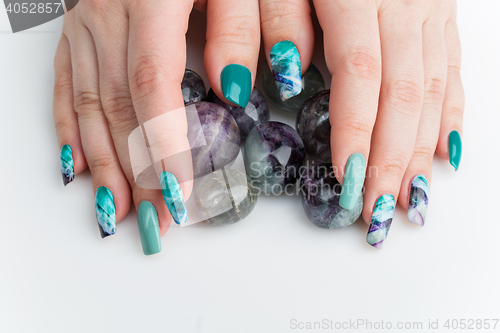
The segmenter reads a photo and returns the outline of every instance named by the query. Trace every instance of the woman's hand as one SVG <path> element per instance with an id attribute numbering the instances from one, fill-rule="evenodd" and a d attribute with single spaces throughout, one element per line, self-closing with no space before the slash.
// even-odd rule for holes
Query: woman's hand
<path id="1" fill-rule="evenodd" d="M 367 237 L 367 242 L 376 247 L 381 247 L 390 227 L 396 202 L 408 209 L 408 217 L 411 222 L 423 225 L 427 208 L 428 183 L 431 177 L 432 158 L 436 151 L 442 158 L 448 158 L 456 170 L 460 162 L 461 150 L 462 117 L 464 106 L 464 95 L 460 75 L 461 52 L 456 20 L 456 4 L 454 0 L 314 0 L 315 9 L 324 33 L 325 60 L 332 75 L 330 109 L 332 161 L 338 179 L 343 185 L 340 203 L 344 208 L 351 209 L 361 194 L 363 182 L 365 186 L 363 218 L 370 226 Z M 288 98 L 301 91 L 300 70 L 296 71 L 298 61 L 303 73 L 308 67 L 312 57 L 314 36 L 308 0 L 259 0 L 264 47 L 283 98 Z M 293 42 L 276 44 L 285 41 Z"/>
<path id="2" fill-rule="evenodd" d="M 215 93 L 225 102 L 246 105 L 254 83 L 260 42 L 258 0 L 159 0 L 141 1 L 119 0 L 81 0 L 75 8 L 65 15 L 63 32 L 55 59 L 54 120 L 61 151 L 63 177 L 65 184 L 89 165 L 96 197 L 96 213 L 102 236 L 114 235 L 116 223 L 126 216 L 133 201 L 138 213 L 139 228 L 145 255 L 161 251 L 160 236 L 168 230 L 171 214 L 176 222 L 183 223 L 186 218 L 184 202 L 190 195 L 192 188 L 192 173 L 190 161 L 170 166 L 166 182 L 162 182 L 165 202 L 160 191 L 141 188 L 135 184 L 129 156 L 128 139 L 130 132 L 147 121 L 167 112 L 182 108 L 184 104 L 180 87 L 186 63 L 186 46 L 185 37 L 192 8 L 207 10 L 208 27 L 205 54 L 205 69 L 210 83 Z M 165 156 L 190 149 L 186 136 L 187 126 L 185 116 L 180 116 L 157 136 L 147 138 Z M 239 75 L 234 75 L 235 68 L 239 71 Z"/>

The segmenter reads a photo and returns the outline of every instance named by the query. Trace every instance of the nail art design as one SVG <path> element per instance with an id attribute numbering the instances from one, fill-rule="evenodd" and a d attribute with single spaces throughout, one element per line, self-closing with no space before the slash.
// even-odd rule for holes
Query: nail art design
<path id="1" fill-rule="evenodd" d="M 409 221 L 415 224 L 422 226 L 424 225 L 428 206 L 428 199 L 429 187 L 427 179 L 424 175 L 417 175 L 412 181 L 411 186 L 409 204 L 407 215 Z"/>
<path id="2" fill-rule="evenodd" d="M 299 54 L 295 44 L 290 41 L 282 41 L 277 43 L 271 48 L 270 57 L 271 67 L 277 87 L 280 93 L 280 97 L 284 101 L 299 94 L 302 90 L 303 86 L 301 72 L 301 63 Z"/>
<path id="3" fill-rule="evenodd" d="M 366 169 L 366 161 L 363 155 L 359 153 L 355 153 L 350 156 L 346 164 L 344 180 L 342 185 L 341 196 L 340 194 L 339 204 L 343 209 L 351 210 L 355 207 L 361 195 L 365 179 Z"/>
<path id="4" fill-rule="evenodd" d="M 60 156 L 61 170 L 63 182 L 65 186 L 74 180 L 74 166 L 71 147 L 69 145 L 65 145 L 61 147 Z"/>
<path id="5" fill-rule="evenodd" d="M 181 188 L 179 183 L 177 179 L 172 173 L 168 172 L 162 172 L 160 175 L 160 184 L 163 197 L 166 204 L 174 220 L 178 224 L 182 224 L 187 222 L 187 213 L 185 205 Z"/>
<path id="6" fill-rule="evenodd" d="M 144 255 L 150 255 L 155 254 L 161 252 L 161 240 L 160 235 L 159 222 L 157 213 L 156 209 L 153 204 L 147 201 L 142 201 L 139 205 L 137 213 L 138 227 Z"/>
<path id="7" fill-rule="evenodd" d="M 395 200 L 393 196 L 389 194 L 384 194 L 378 198 L 373 213 L 370 226 L 368 232 L 366 239 L 367 242 L 374 247 L 378 248 L 382 248 L 383 243 L 386 238 L 392 222 L 395 208 Z"/>
<path id="8" fill-rule="evenodd" d="M 449 135 L 448 141 L 449 157 L 449 161 L 451 165 L 455 168 L 455 171 L 457 171 L 461 160 L 462 150 L 462 144 L 460 134 L 456 131 L 452 131 Z"/>
<path id="9" fill-rule="evenodd" d="M 95 202 L 95 207 L 97 220 L 102 238 L 115 234 L 116 230 L 116 220 L 114 198 L 112 192 L 107 188 L 102 186 L 97 189 L 96 193 Z"/>

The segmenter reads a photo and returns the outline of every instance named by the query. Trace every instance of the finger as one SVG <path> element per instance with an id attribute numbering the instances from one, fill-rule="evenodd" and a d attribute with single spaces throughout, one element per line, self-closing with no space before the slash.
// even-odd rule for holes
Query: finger
<path id="1" fill-rule="evenodd" d="M 160 236 L 165 233 L 170 225 L 170 214 L 164 204 L 160 190 L 145 189 L 138 186 L 135 181 L 131 164 L 128 140 L 131 132 L 139 126 L 130 94 L 128 82 L 127 70 L 128 21 L 125 14 L 104 19 L 96 19 L 89 23 L 89 30 L 93 34 L 96 46 L 99 69 L 99 83 L 101 100 L 103 108 L 121 167 L 132 189 L 132 196 L 137 213 L 139 230 L 144 254 L 151 255 L 161 251 L 161 243 Z M 125 9 L 120 6 L 114 7 L 117 3 L 108 3 L 114 8 L 108 10 L 125 13 Z M 108 31 L 108 34 L 101 34 L 100 31 Z"/>
<path id="2" fill-rule="evenodd" d="M 320 23 L 324 29 L 325 53 L 328 67 L 332 75 L 332 81 L 330 101 L 331 142 L 332 162 L 339 182 L 343 184 L 340 200 L 340 205 L 348 210 L 354 208 L 361 194 L 365 178 L 366 162 L 369 156 L 371 136 L 377 113 L 381 80 L 381 54 L 377 10 L 374 2 L 367 6 L 360 3 L 359 7 L 353 7 L 351 3 L 349 11 L 342 7 L 341 2 L 334 2 L 323 0 L 316 0 L 315 3 Z"/>
<path id="3" fill-rule="evenodd" d="M 441 123 L 439 140 L 437 148 L 438 155 L 449 160 L 450 163 L 457 171 L 461 160 L 462 152 L 462 145 L 461 138 L 463 131 L 463 116 L 465 100 L 463 87 L 460 73 L 461 63 L 461 50 L 458 29 L 455 19 L 451 19 L 446 25 L 445 30 L 445 35 L 448 58 L 448 64 L 447 83 Z"/>
<path id="4" fill-rule="evenodd" d="M 260 0 L 260 14 L 264 47 L 267 61 L 273 72 L 277 87 L 280 93 L 282 100 L 286 100 L 298 94 L 302 91 L 302 78 L 301 74 L 308 68 L 312 57 L 314 45 L 314 34 L 311 16 L 311 8 L 308 0 Z"/>
<path id="5" fill-rule="evenodd" d="M 184 202 L 191 195 L 193 174 L 189 142 L 187 138 L 187 123 L 182 93 L 180 87 L 184 73 L 186 57 L 185 33 L 192 4 L 188 1 L 154 1 L 146 4 L 142 2 L 131 2 L 129 10 L 130 24 L 128 51 L 128 73 L 130 90 L 139 125 L 144 128 L 145 138 L 149 145 L 152 158 L 160 167 L 158 171 L 164 199 L 175 223 L 184 223 L 188 220 Z"/>
<path id="6" fill-rule="evenodd" d="M 365 202 L 363 213 L 365 221 L 370 221 L 370 227 L 367 236 L 367 242 L 374 247 L 381 247 L 389 230 L 403 176 L 410 160 L 415 144 L 420 115 L 423 106 L 424 80 L 422 33 L 422 24 L 425 18 L 423 12 L 402 5 L 389 7 L 380 14 L 381 43 L 383 67 L 379 109 L 374 130 L 369 161 L 369 169 L 366 184 Z"/>
<path id="7" fill-rule="evenodd" d="M 73 70 L 74 106 L 77 113 L 83 147 L 92 175 L 92 180 L 96 198 L 96 215 L 102 238 L 115 234 L 116 229 L 116 222 L 122 220 L 127 214 L 130 208 L 130 188 L 119 164 L 113 144 L 106 119 L 103 113 L 99 90 L 99 77 L 96 53 L 94 42 L 87 28 L 77 21 L 73 21 L 74 26 L 70 30 L 70 41 Z"/>
<path id="8" fill-rule="evenodd" d="M 73 95 L 72 70 L 70 48 L 67 38 L 63 33 L 59 42 L 54 61 L 55 78 L 53 108 L 53 117 L 59 144 L 61 148 L 60 156 L 62 177 L 64 186 L 74 180 L 74 175 L 83 171 L 87 166 L 80 139 L 77 116 L 73 107 Z"/>
<path id="9" fill-rule="evenodd" d="M 222 99 L 231 104 L 235 104 L 245 108 L 248 103 L 255 79 L 260 43 L 259 10 L 257 0 L 213 0 L 207 2 L 207 42 L 205 48 L 205 67 L 208 79 L 214 92 Z"/>
<path id="10" fill-rule="evenodd" d="M 447 67 L 447 54 L 444 33 L 444 22 L 439 16 L 428 18 L 423 27 L 423 56 L 425 77 L 424 84 L 424 102 L 421 115 L 413 154 L 402 182 L 398 201 L 401 206 L 407 209 L 408 221 L 423 226 L 425 222 L 429 197 L 429 186 L 432 170 L 432 162 L 438 139 L 440 123 L 446 85 Z"/>

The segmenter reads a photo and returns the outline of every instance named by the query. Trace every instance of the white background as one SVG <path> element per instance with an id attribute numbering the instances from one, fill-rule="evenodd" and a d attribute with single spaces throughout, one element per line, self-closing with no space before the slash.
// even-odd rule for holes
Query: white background
<path id="1" fill-rule="evenodd" d="M 346 229 L 334 231 L 318 229 L 309 222 L 297 197 L 261 197 L 253 213 L 245 220 L 229 227 L 212 227 L 202 224 L 170 230 L 162 239 L 163 251 L 158 255 L 146 257 L 142 252 L 134 211 L 119 225 L 117 235 L 101 240 L 95 220 L 91 177 L 87 170 L 66 188 L 62 184 L 59 168 L 59 150 L 51 117 L 53 74 L 52 62 L 62 23 L 61 18 L 23 33 L 11 34 L 6 12 L 0 9 L 0 288 L 0 332 L 292 332 L 290 321 L 353 320 L 404 322 L 438 320 L 441 327 L 447 319 L 475 319 L 500 318 L 500 221 L 499 216 L 500 114 L 500 4 L 497 0 L 459 1 L 459 22 L 463 51 L 463 78 L 466 94 L 466 107 L 462 165 L 456 173 L 446 161 L 435 157 L 427 225 L 421 228 L 406 222 L 406 212 L 399 207 L 383 250 L 372 249 L 365 241 L 367 227 L 361 220 Z M 204 14 L 196 13 L 188 35 L 188 66 L 206 78 L 203 67 Z M 318 36 L 314 60 L 329 81 Z M 293 116 L 273 111 L 272 118 L 293 124 Z"/>

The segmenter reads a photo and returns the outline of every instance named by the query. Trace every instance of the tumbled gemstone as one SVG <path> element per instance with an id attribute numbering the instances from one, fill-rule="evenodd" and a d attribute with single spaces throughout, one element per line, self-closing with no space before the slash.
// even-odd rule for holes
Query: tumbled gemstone
<path id="1" fill-rule="evenodd" d="M 259 79 L 261 91 L 264 96 L 267 100 L 269 102 L 278 108 L 286 111 L 296 113 L 307 99 L 320 91 L 325 90 L 325 82 L 319 71 L 312 63 L 302 77 L 302 90 L 299 94 L 289 98 L 284 101 L 282 100 L 273 75 L 267 63 L 264 63 L 260 71 L 260 75 Z"/>
<path id="2" fill-rule="evenodd" d="M 262 95 L 257 88 L 254 88 L 251 94 L 250 99 L 245 109 L 244 108 L 227 104 L 223 101 L 210 89 L 207 96 L 207 101 L 217 104 L 223 107 L 228 111 L 229 111 L 234 118 L 240 130 L 240 135 L 242 140 L 246 139 L 250 131 L 258 124 L 268 121 L 270 116 L 268 107 Z"/>
<path id="3" fill-rule="evenodd" d="M 200 177 L 232 163 L 236 158 L 240 149 L 240 135 L 238 127 L 235 120 L 227 110 L 217 104 L 206 102 L 197 102 L 192 105 L 196 107 L 197 115 L 196 120 L 194 114 L 187 112 L 188 122 L 189 126 L 188 137 L 190 143 L 193 162 L 193 170 L 195 178 Z"/>
<path id="4" fill-rule="evenodd" d="M 244 148 L 244 159 L 246 171 L 249 177 L 251 185 L 256 187 L 263 193 L 268 194 L 279 195 L 285 191 L 287 185 L 294 185 L 299 176 L 300 169 L 304 164 L 306 156 L 304 146 L 301 139 L 292 127 L 283 123 L 274 121 L 270 121 L 256 126 L 249 134 L 246 140 Z"/>
<path id="5" fill-rule="evenodd" d="M 339 200 L 342 187 L 335 177 L 332 165 L 328 163 L 324 163 L 311 166 L 302 173 L 300 181 L 300 190 L 302 198 L 302 204 L 306 214 L 312 223 L 321 228 L 330 229 L 336 229 L 348 226 L 355 222 L 361 214 L 363 206 L 363 198 L 361 195 L 353 210 L 346 210 L 339 205 Z"/>
<path id="6" fill-rule="evenodd" d="M 198 74 L 191 70 L 185 69 L 184 77 L 181 84 L 181 88 L 185 105 L 191 104 L 197 102 L 206 100 L 206 89 L 202 78 Z"/>
<path id="7" fill-rule="evenodd" d="M 308 156 L 316 162 L 331 162 L 331 156 L 330 137 L 331 129 L 329 117 L 329 108 L 330 90 L 325 90 L 316 94 L 307 100 L 298 112 L 296 122 L 296 129 L 304 144 Z"/>
<path id="8" fill-rule="evenodd" d="M 258 195 L 257 194 L 256 188 L 248 186 L 247 176 L 243 173 L 233 169 L 227 169 L 223 168 L 202 177 L 194 182 L 194 195 L 197 212 L 207 223 L 215 225 L 226 225 L 235 223 L 243 219 L 250 214 L 256 204 Z"/>

